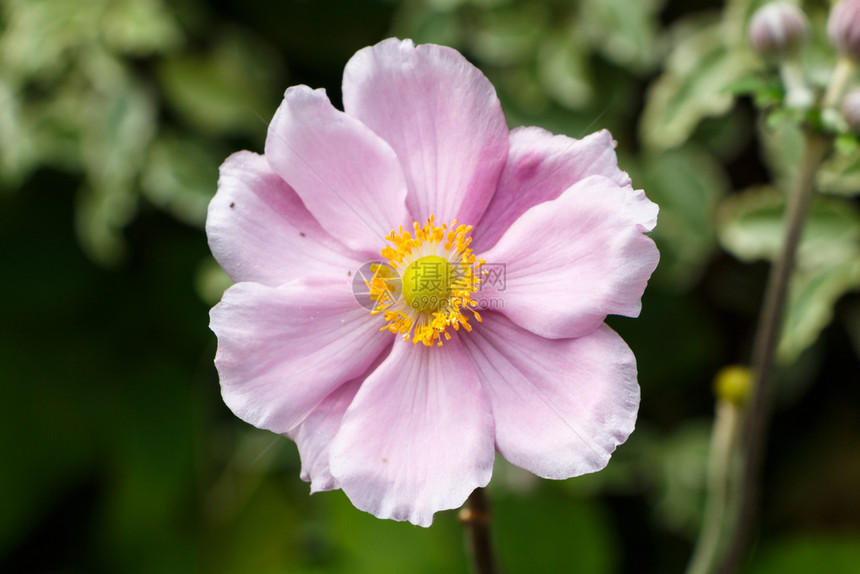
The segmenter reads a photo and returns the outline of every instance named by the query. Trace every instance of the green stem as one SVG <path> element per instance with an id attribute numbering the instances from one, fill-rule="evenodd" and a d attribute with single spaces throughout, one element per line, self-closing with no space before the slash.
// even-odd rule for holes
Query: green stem
<path id="1" fill-rule="evenodd" d="M 759 483 L 770 410 L 770 391 L 769 386 L 774 357 L 786 304 L 789 283 L 794 267 L 796 253 L 804 225 L 814 193 L 814 178 L 824 156 L 830 146 L 830 140 L 819 134 L 806 133 L 804 151 L 794 188 L 788 199 L 787 222 L 782 250 L 772 266 L 759 324 L 754 342 L 752 359 L 753 383 L 752 395 L 744 426 L 746 438 L 743 454 L 742 473 L 739 497 L 739 508 L 719 571 L 723 574 L 730 574 L 736 571 L 744 554 L 751 533 L 759 498 Z"/>
<path id="2" fill-rule="evenodd" d="M 496 574 L 495 560 L 492 550 L 490 531 L 491 516 L 489 508 L 489 504 L 485 489 L 477 488 L 468 498 L 465 508 L 460 512 L 459 519 L 466 529 L 475 573 L 480 574 Z"/>
<path id="3" fill-rule="evenodd" d="M 703 524 L 686 574 L 710 574 L 716 566 L 716 560 L 725 541 L 726 524 L 731 522 L 736 511 L 737 458 L 737 448 L 742 420 L 742 408 L 730 401 L 722 399 L 718 402 L 712 437 L 707 482 L 708 493 Z"/>
<path id="4" fill-rule="evenodd" d="M 724 38 L 727 46 L 734 47 L 745 45 L 747 41 L 746 37 L 747 27 L 747 20 L 750 10 L 750 0 L 727 0 L 726 5 L 723 11 L 723 22 L 722 22 Z"/>
<path id="5" fill-rule="evenodd" d="M 823 109 L 835 108 L 839 105 L 844 94 L 853 76 L 856 66 L 852 60 L 843 56 L 838 60 L 826 92 L 822 105 Z"/>
<path id="6" fill-rule="evenodd" d="M 800 63 L 796 58 L 786 58 L 780 64 L 780 74 L 784 85 L 786 89 L 786 105 L 791 108 L 805 110 L 809 108 L 814 102 L 814 94 L 807 85 Z"/>

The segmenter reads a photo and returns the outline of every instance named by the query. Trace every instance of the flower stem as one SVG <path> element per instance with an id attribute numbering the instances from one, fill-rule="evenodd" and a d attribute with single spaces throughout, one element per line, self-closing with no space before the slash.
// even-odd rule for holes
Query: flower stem
<path id="1" fill-rule="evenodd" d="M 728 46 L 735 47 L 743 45 L 746 40 L 746 24 L 749 16 L 750 6 L 750 0 L 727 0 L 723 13 L 723 20 L 722 24 L 725 41 Z"/>
<path id="2" fill-rule="evenodd" d="M 841 57 L 837 63 L 824 98 L 822 106 L 824 109 L 835 108 L 839 105 L 842 98 L 855 70 L 855 65 L 853 61 L 846 57 Z"/>
<path id="3" fill-rule="evenodd" d="M 807 85 L 803 72 L 799 62 L 796 58 L 785 58 L 780 65 L 780 74 L 784 85 L 786 89 L 786 105 L 791 108 L 805 110 L 809 108 L 814 102 L 814 97 L 813 93 Z"/>
<path id="4" fill-rule="evenodd" d="M 717 409 L 712 436 L 707 479 L 708 495 L 702 527 L 686 574 L 710 574 L 714 570 L 721 548 L 725 543 L 726 525 L 731 523 L 737 510 L 737 446 L 739 441 L 743 411 L 740 406 L 728 400 L 720 399 L 717 404 Z"/>
<path id="5" fill-rule="evenodd" d="M 489 509 L 489 502 L 484 488 L 476 488 L 469 497 L 464 508 L 460 511 L 459 519 L 466 529 L 472 556 L 475 574 L 496 574 L 495 560 L 492 550 L 490 531 L 491 515 Z"/>
<path id="6" fill-rule="evenodd" d="M 782 249 L 771 269 L 761 315 L 753 346 L 752 362 L 753 378 L 753 391 L 745 422 L 746 441 L 744 446 L 739 501 L 739 507 L 719 570 L 723 574 L 731 574 L 737 570 L 750 536 L 759 498 L 759 482 L 770 413 L 770 390 L 769 385 L 774 357 L 786 304 L 789 283 L 794 267 L 796 253 L 805 221 L 814 193 L 814 179 L 818 168 L 830 145 L 830 140 L 823 135 L 806 132 L 804 150 L 794 188 L 788 199 L 787 221 Z"/>

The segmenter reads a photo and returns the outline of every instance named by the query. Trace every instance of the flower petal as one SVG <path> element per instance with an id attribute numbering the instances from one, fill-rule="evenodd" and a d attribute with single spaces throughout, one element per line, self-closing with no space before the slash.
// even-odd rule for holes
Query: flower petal
<path id="1" fill-rule="evenodd" d="M 295 282 L 274 288 L 255 283 L 237 283 L 226 291 L 221 302 L 212 309 L 210 326 L 219 338 L 215 362 L 219 375 L 224 401 L 236 415 L 255 426 L 282 434 L 296 427 L 327 396 L 342 384 L 360 375 L 391 342 L 391 334 L 378 332 L 380 319 L 371 315 L 356 302 L 346 282 L 341 285 L 328 281 L 315 284 Z"/>
<path id="2" fill-rule="evenodd" d="M 455 50 L 437 45 L 413 45 L 410 40 L 389 39 L 359 51 L 346 65 L 343 82 L 344 110 L 359 119 L 393 147 L 403 166 L 409 191 L 407 203 L 414 220 L 422 221 L 432 213 L 439 222 L 448 222 L 457 217 L 461 223 L 473 224 L 478 221 L 493 193 L 507 154 L 508 131 L 502 109 L 493 87 L 484 75 Z"/>
<path id="3" fill-rule="evenodd" d="M 479 256 L 488 262 L 484 269 L 504 268 L 505 282 L 486 281 L 474 298 L 482 308 L 497 309 L 519 325 L 543 337 L 562 338 L 583 336 L 597 328 L 609 313 L 636 317 L 641 309 L 641 297 L 660 256 L 656 246 L 643 232 L 653 227 L 658 208 L 642 192 L 623 187 L 602 176 L 591 176 L 569 188 L 559 198 L 534 206 L 515 221 L 494 247 Z"/>
<path id="4" fill-rule="evenodd" d="M 518 327 L 498 313 L 486 313 L 482 324 L 462 340 L 490 398 L 495 423 L 496 449 L 510 462 L 544 478 L 563 479 L 599 470 L 605 466 L 616 446 L 624 442 L 634 428 L 640 397 L 634 356 L 622 339 L 605 325 L 586 337 L 575 339 L 545 339 Z"/>
<path id="5" fill-rule="evenodd" d="M 622 187 L 631 185 L 629 176 L 618 168 L 614 141 L 609 131 L 603 130 L 577 140 L 563 135 L 554 135 L 540 127 L 520 127 L 511 131 L 509 155 L 496 192 L 482 219 L 472 233 L 474 249 L 481 251 L 493 246 L 513 222 L 534 205 L 557 198 L 564 191 L 579 181 L 591 175 L 602 175 L 609 178 Z"/>
<path id="6" fill-rule="evenodd" d="M 407 521 L 428 527 L 435 512 L 460 506 L 475 488 L 487 484 L 491 476 L 494 456 L 493 423 L 488 400 L 466 355 L 455 339 L 440 347 L 429 348 L 400 341 L 395 342 L 391 355 L 367 378 L 344 416 L 341 428 L 331 446 L 331 472 L 355 506 L 379 517 Z"/>
<path id="7" fill-rule="evenodd" d="M 360 122 L 333 107 L 323 90 L 312 90 L 304 85 L 289 88 L 269 127 L 266 143 L 266 157 L 275 172 L 293 187 L 308 209 L 327 232 L 351 248 L 375 256 L 384 245 L 384 239 L 393 228 L 412 224 L 405 206 L 406 185 L 401 167 L 392 148 Z"/>
<path id="8" fill-rule="evenodd" d="M 302 463 L 301 478 L 311 483 L 311 493 L 340 488 L 339 484 L 330 473 L 329 460 L 330 445 L 340 428 L 344 414 L 354 398 L 364 378 L 360 376 L 342 385 L 323 400 L 298 427 L 285 434 L 296 442 Z"/>
<path id="9" fill-rule="evenodd" d="M 276 286 L 304 276 L 322 276 L 343 277 L 359 268 L 366 260 L 335 240 L 322 229 L 290 186 L 272 170 L 264 157 L 247 151 L 232 154 L 221 166 L 217 192 L 209 206 L 206 227 L 209 244 L 216 259 L 234 281 L 251 281 Z"/>

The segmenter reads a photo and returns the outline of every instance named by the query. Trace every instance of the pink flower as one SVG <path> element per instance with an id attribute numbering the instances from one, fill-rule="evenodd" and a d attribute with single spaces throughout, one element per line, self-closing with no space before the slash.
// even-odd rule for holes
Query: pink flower
<path id="1" fill-rule="evenodd" d="M 832 45 L 836 47 L 837 51 L 841 54 L 856 61 L 860 61 L 860 0 L 841 0 L 833 6 L 828 17 L 827 28 L 829 38 Z"/>
<path id="2" fill-rule="evenodd" d="M 809 22 L 804 12 L 795 5 L 785 1 L 779 1 L 766 4 L 756 10 L 751 19 L 749 29 L 750 42 L 754 50 L 763 55 L 778 56 L 785 56 L 797 51 L 808 40 L 809 30 Z"/>
<path id="3" fill-rule="evenodd" d="M 635 359 L 624 341 L 603 323 L 606 314 L 639 315 L 641 296 L 659 257 L 654 243 L 644 234 L 656 224 L 657 209 L 617 166 L 612 137 L 604 130 L 577 141 L 532 127 L 509 130 L 493 87 L 479 71 L 453 49 L 390 39 L 358 52 L 347 64 L 343 82 L 344 113 L 332 107 L 324 91 L 292 86 L 271 123 L 263 156 L 241 151 L 226 159 L 207 220 L 208 241 L 217 260 L 236 282 L 211 312 L 211 327 L 218 337 L 217 366 L 225 402 L 242 420 L 295 439 L 312 492 L 341 488 L 357 507 L 379 516 L 429 526 L 436 511 L 461 506 L 472 490 L 490 481 L 495 453 L 542 477 L 561 479 L 599 470 L 634 428 L 639 399 Z M 360 305 L 352 291 L 353 276 L 367 261 L 382 260 L 371 283 L 374 311 Z"/>

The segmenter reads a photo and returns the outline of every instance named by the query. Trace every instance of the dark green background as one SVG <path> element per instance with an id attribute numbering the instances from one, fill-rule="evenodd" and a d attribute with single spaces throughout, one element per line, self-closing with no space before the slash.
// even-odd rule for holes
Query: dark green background
<path id="1" fill-rule="evenodd" d="M 131 85 L 153 101 L 156 136 L 147 141 L 174 146 L 179 162 L 125 160 L 134 207 L 114 226 L 119 251 L 87 240 L 81 204 L 102 179 L 79 149 L 86 145 L 88 129 L 74 123 L 74 114 L 43 119 L 39 105 L 52 101 L 86 60 L 86 50 L 64 51 L 64 72 L 20 72 L 17 87 L 37 128 L 50 130 L 29 163 L 0 183 L 0 572 L 384 573 L 469 571 L 463 537 L 454 512 L 440 512 L 429 530 L 377 519 L 353 508 L 340 491 L 309 496 L 300 479 L 298 453 L 288 440 L 247 426 L 221 403 L 207 314 L 220 284 L 214 274 L 199 215 L 207 194 L 214 194 L 218 162 L 238 148 L 262 151 L 267 124 L 285 87 L 300 83 L 326 88 L 336 105 L 344 63 L 357 50 L 392 34 L 449 42 L 464 50 L 497 85 L 511 124 L 537 124 L 575 137 L 608 126 L 618 140 L 622 166 L 659 202 L 684 175 L 678 168 L 703 155 L 718 173 L 702 187 L 713 186 L 715 180 L 731 190 L 768 181 L 751 125 L 755 123 L 751 101 L 741 100 L 723 120 L 705 120 L 677 156 L 651 154 L 641 144 L 637 128 L 647 92 L 660 70 L 660 50 L 652 61 L 620 63 L 601 51 L 595 39 L 583 39 L 586 76 L 597 95 L 579 105 L 545 96 L 554 88 L 526 82 L 539 56 L 526 48 L 506 56 L 515 39 L 544 32 L 523 19 L 517 32 L 519 2 L 184 1 L 163 6 L 185 37 L 181 44 L 143 50 L 110 49 L 128 73 Z M 499 460 L 490 491 L 496 515 L 493 531 L 504 572 L 680 572 L 687 563 L 700 519 L 711 417 L 713 413 L 712 377 L 722 365 L 745 361 L 767 272 L 767 263 L 744 263 L 708 241 L 687 267 L 672 266 L 689 238 L 667 232 L 654 234 L 668 267 L 657 271 L 639 320 L 611 318 L 639 358 L 642 404 L 637 430 L 601 474 L 558 482 L 539 480 Z M 860 563 L 860 366 L 854 341 L 860 324 L 860 299 L 856 291 L 837 298 L 835 317 L 815 343 L 782 371 L 765 469 L 763 512 L 747 573 L 851 572 Z M 701 17 L 720 2 L 650 2 L 654 39 L 666 41 L 667 29 L 689 15 Z M 538 2 L 535 22 L 576 19 L 577 2 Z M 181 190 L 166 199 L 150 191 L 144 181 L 153 173 L 171 173 Z M 218 59 L 218 47 L 233 41 L 250 64 L 231 67 Z M 679 226 L 700 216 L 707 226 L 715 217 L 707 204 L 692 204 Z M 22 3 L 3 1 L 2 39 Z M 505 34 L 499 44 L 477 42 L 496 22 Z M 198 190 L 197 208 L 182 211 L 183 188 Z M 91 86 L 81 98 L 114 97 Z M 52 2 L 74 15 L 77 2 Z M 670 229 L 683 206 L 660 223 Z"/>

